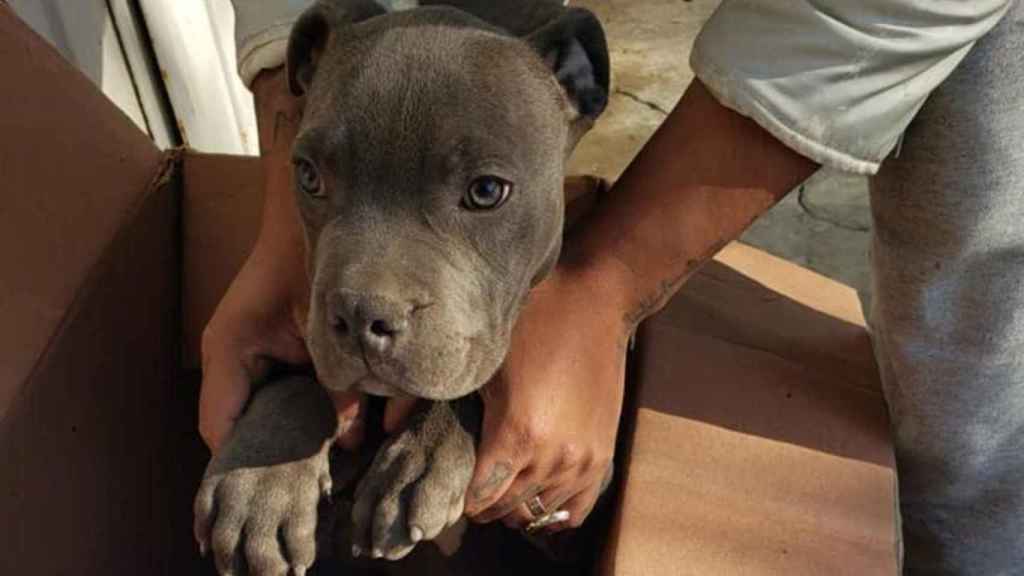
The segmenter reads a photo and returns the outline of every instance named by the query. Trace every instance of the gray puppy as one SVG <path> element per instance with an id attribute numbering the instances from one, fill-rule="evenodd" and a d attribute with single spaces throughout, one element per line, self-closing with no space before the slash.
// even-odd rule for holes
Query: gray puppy
<path id="1" fill-rule="evenodd" d="M 315 560 L 318 513 L 325 496 L 349 486 L 366 468 L 353 495 L 352 550 L 390 559 L 402 558 L 420 541 L 432 539 L 462 516 L 464 495 L 475 464 L 475 439 L 482 411 L 474 393 L 495 373 L 507 352 L 512 327 L 531 287 L 549 273 L 560 253 L 564 213 L 563 185 L 566 159 L 606 106 L 609 81 L 608 55 L 602 27 L 592 13 L 551 0 L 422 2 L 412 10 L 389 12 L 372 0 L 335 0 L 316 3 L 294 26 L 287 55 L 290 88 L 306 102 L 294 150 L 295 191 L 305 231 L 311 289 L 307 335 L 317 377 L 283 377 L 260 388 L 222 449 L 209 465 L 195 503 L 195 531 L 202 550 L 211 549 L 221 573 L 302 574 Z M 384 442 L 367 468 L 354 457 L 330 452 L 338 425 L 324 388 L 425 398 L 402 432 Z"/>

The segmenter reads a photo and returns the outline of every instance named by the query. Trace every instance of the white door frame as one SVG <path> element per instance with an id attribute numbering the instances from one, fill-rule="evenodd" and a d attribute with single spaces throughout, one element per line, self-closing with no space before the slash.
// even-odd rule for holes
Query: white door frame
<path id="1" fill-rule="evenodd" d="M 236 71 L 234 32 L 234 12 L 230 0 L 138 0 L 140 5 L 160 71 L 184 145 L 203 152 L 254 155 L 258 155 L 259 147 L 252 95 L 241 82 Z"/>

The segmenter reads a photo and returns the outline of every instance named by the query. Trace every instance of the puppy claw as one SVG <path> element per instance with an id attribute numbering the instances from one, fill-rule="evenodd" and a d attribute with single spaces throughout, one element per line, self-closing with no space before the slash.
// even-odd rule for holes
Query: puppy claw
<path id="1" fill-rule="evenodd" d="M 424 537 L 424 532 L 421 528 L 417 526 L 413 526 L 410 530 L 410 539 L 413 543 L 417 543 L 421 541 Z"/>
<path id="2" fill-rule="evenodd" d="M 363 551 L 361 547 L 358 545 L 353 544 L 352 547 L 351 552 L 353 557 L 357 558 L 362 555 Z"/>
<path id="3" fill-rule="evenodd" d="M 372 558 L 377 559 L 382 558 L 384 555 L 381 549 L 375 547 L 372 551 Z"/>

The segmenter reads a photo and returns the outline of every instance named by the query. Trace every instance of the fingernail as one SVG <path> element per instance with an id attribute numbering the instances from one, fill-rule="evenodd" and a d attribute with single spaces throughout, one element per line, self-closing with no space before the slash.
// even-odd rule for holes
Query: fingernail
<path id="1" fill-rule="evenodd" d="M 412 542 L 416 543 L 421 541 L 424 537 L 424 533 L 422 529 L 417 526 L 413 526 L 410 530 L 410 538 Z"/>
<path id="2" fill-rule="evenodd" d="M 376 559 L 378 559 L 383 557 L 383 552 L 378 548 L 374 548 L 372 551 L 372 557 Z"/>
<path id="3" fill-rule="evenodd" d="M 201 541 L 199 543 L 199 550 L 201 557 L 205 558 L 207 553 L 207 548 L 205 542 Z"/>
<path id="4" fill-rule="evenodd" d="M 294 572 L 295 576 L 305 576 L 305 575 L 307 568 L 303 566 L 297 566 L 294 568 Z"/>
<path id="5" fill-rule="evenodd" d="M 352 545 L 352 556 L 354 557 L 358 557 L 362 555 L 362 548 L 356 544 Z"/>

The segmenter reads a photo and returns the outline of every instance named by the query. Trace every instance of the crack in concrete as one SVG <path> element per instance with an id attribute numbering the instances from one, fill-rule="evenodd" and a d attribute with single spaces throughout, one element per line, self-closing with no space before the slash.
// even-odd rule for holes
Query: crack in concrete
<path id="1" fill-rule="evenodd" d="M 871 227 L 858 224 L 849 224 L 837 218 L 819 212 L 810 205 L 806 198 L 806 186 L 801 186 L 798 191 L 798 204 L 802 211 L 810 218 L 824 222 L 845 230 L 857 232 L 869 232 Z"/>
<path id="2" fill-rule="evenodd" d="M 668 115 L 670 112 L 655 102 L 643 98 L 632 92 L 621 89 L 615 89 L 614 93 L 628 98 L 664 116 Z"/>

